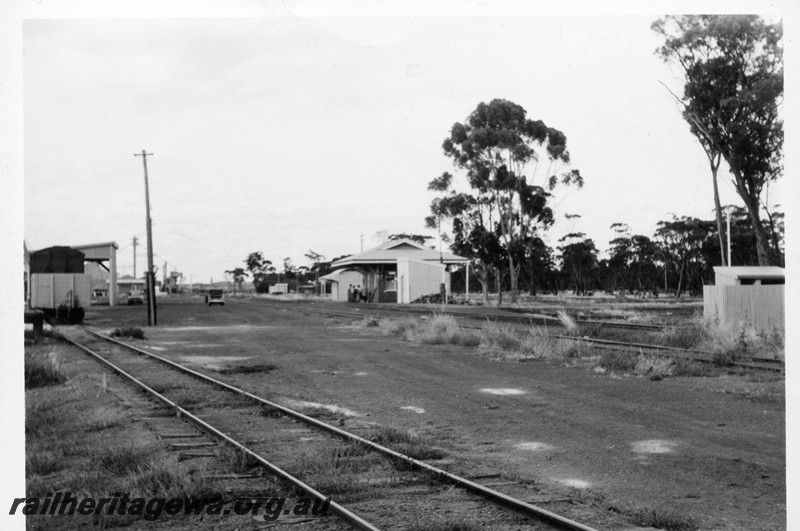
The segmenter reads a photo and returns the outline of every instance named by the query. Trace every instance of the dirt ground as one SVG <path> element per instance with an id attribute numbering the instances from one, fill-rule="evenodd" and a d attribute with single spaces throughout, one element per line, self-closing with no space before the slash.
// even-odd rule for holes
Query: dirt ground
<path id="1" fill-rule="evenodd" d="M 147 338 L 136 343 L 153 352 L 215 373 L 236 366 L 270 364 L 275 369 L 223 376 L 253 392 L 291 406 L 317 404 L 334 409 L 349 422 L 371 422 L 408 429 L 446 441 L 457 467 L 475 473 L 501 473 L 534 482 L 547 494 L 579 497 L 601 512 L 628 513 L 688 514 L 699 529 L 728 529 L 773 530 L 786 528 L 785 449 L 785 399 L 783 378 L 758 374 L 705 377 L 672 377 L 657 381 L 559 365 L 547 361 L 499 362 L 479 355 L 474 348 L 418 344 L 368 333 L 347 318 L 325 318 L 285 303 L 256 299 L 228 299 L 225 306 L 206 307 L 198 297 L 159 299 L 158 327 L 146 327 L 145 307 L 92 307 L 87 313 L 86 324 L 108 331 L 118 326 L 142 326 Z"/>

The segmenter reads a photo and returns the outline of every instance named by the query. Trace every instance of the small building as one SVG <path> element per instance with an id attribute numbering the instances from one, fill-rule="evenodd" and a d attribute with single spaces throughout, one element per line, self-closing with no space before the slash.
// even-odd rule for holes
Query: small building
<path id="1" fill-rule="evenodd" d="M 347 301 L 350 286 L 355 287 L 368 302 L 385 302 L 408 303 L 426 295 L 440 292 L 440 284 L 444 283 L 446 292 L 450 293 L 450 268 L 467 264 L 469 259 L 427 247 L 409 239 L 400 239 L 387 241 L 370 250 L 343 258 L 332 263 L 333 273 L 320 278 L 332 283 L 331 291 L 333 300 Z"/>
<path id="2" fill-rule="evenodd" d="M 715 277 L 715 286 L 704 286 L 704 317 L 716 319 L 721 324 L 745 323 L 759 329 L 784 328 L 785 324 L 785 269 L 773 266 L 744 266 L 722 267 L 714 267 Z"/>

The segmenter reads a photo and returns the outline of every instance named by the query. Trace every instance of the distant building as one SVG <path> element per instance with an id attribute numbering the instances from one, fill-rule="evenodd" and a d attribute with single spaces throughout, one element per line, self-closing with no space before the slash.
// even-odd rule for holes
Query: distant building
<path id="1" fill-rule="evenodd" d="M 718 319 L 720 324 L 745 323 L 759 329 L 784 328 L 785 324 L 785 270 L 779 267 L 769 266 L 747 266 L 721 267 L 714 267 L 715 275 L 715 286 L 704 286 L 704 317 Z"/>
<path id="2" fill-rule="evenodd" d="M 467 264 L 468 259 L 460 256 L 430 248 L 408 239 L 386 241 L 374 248 L 361 253 L 343 258 L 332 263 L 333 272 L 319 279 L 331 283 L 330 293 L 333 300 L 348 301 L 348 293 L 354 288 L 369 302 L 387 302 L 408 303 L 425 295 L 439 293 L 441 283 L 445 284 L 446 292 L 450 292 L 450 268 Z"/>

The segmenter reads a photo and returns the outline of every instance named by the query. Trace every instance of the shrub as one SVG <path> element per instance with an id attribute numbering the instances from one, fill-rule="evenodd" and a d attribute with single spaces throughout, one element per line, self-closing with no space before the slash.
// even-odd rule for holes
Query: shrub
<path id="1" fill-rule="evenodd" d="M 126 327 L 124 328 L 116 328 L 111 334 L 112 337 L 126 337 L 138 339 L 145 339 L 144 331 L 140 328 L 136 327 Z"/>

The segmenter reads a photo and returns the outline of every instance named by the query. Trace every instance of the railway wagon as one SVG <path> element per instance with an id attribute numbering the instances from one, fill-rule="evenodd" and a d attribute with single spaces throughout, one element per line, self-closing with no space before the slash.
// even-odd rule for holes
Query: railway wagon
<path id="1" fill-rule="evenodd" d="M 85 307 L 91 304 L 91 275 L 80 273 L 32 273 L 31 278 L 31 296 L 30 305 L 32 309 L 42 310 L 47 318 L 54 318 L 74 323 L 78 323 L 83 320 Z"/>
<path id="2" fill-rule="evenodd" d="M 54 318 L 74 323 L 82 322 L 84 315 L 84 308 L 91 304 L 92 283 L 90 275 L 84 273 L 84 253 L 70 247 L 56 246 L 33 252 L 30 256 L 30 296 L 29 305 L 31 309 L 42 310 L 48 319 Z"/>

